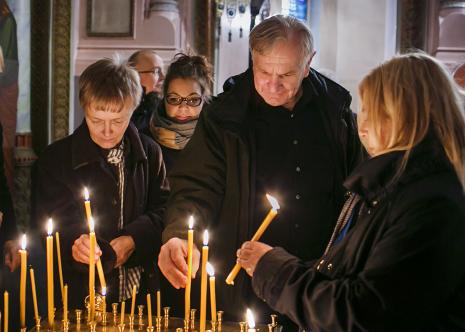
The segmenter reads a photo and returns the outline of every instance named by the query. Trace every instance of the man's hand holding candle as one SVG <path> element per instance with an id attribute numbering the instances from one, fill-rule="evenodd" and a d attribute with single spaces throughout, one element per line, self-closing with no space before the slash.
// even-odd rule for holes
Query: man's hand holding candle
<path id="1" fill-rule="evenodd" d="M 89 234 L 83 234 L 77 239 L 76 239 L 72 247 L 72 255 L 74 259 L 75 260 L 80 263 L 89 264 L 90 242 L 89 238 Z M 102 254 L 102 253 L 97 243 L 97 245 L 95 251 L 95 260 L 97 261 Z"/>
<path id="2" fill-rule="evenodd" d="M 172 238 L 162 246 L 158 260 L 158 265 L 163 274 L 176 289 L 184 288 L 186 285 L 188 269 L 187 260 L 187 241 L 179 238 Z M 200 253 L 194 243 L 192 259 L 192 277 L 194 279 L 199 268 L 200 258 Z"/>
<path id="3" fill-rule="evenodd" d="M 253 276 L 256 266 L 261 258 L 269 251 L 273 249 L 272 247 L 268 245 L 261 242 L 253 241 L 245 241 L 239 250 L 237 250 L 237 264 L 238 262 L 250 276 Z"/>

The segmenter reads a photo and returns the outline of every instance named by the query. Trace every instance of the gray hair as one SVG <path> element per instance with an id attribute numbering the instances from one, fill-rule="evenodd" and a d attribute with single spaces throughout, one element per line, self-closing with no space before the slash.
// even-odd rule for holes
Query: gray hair
<path id="1" fill-rule="evenodd" d="M 306 62 L 314 51 L 313 37 L 311 31 L 303 22 L 292 16 L 276 15 L 268 18 L 253 28 L 249 37 L 249 46 L 251 51 L 263 54 L 271 48 L 278 41 L 290 41 L 297 37 L 296 41 L 298 42 L 303 60 Z"/>

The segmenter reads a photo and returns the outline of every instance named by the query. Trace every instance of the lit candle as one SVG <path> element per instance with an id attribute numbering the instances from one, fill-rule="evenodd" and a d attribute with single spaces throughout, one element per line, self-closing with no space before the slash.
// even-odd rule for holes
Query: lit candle
<path id="1" fill-rule="evenodd" d="M 27 240 L 25 234 L 23 234 L 21 240 L 21 249 L 19 250 L 20 256 L 20 327 L 25 329 L 26 325 L 26 289 L 27 269 L 27 257 L 26 244 Z"/>
<path id="2" fill-rule="evenodd" d="M 35 279 L 34 271 L 31 267 L 30 269 L 30 273 L 31 285 L 33 299 L 34 313 L 35 320 L 38 321 L 39 319 L 38 307 L 37 302 L 37 297 Z"/>
<path id="3" fill-rule="evenodd" d="M 251 310 L 249 309 L 247 309 L 246 313 L 248 328 L 248 332 L 254 332 L 256 331 L 255 326 L 255 322 L 253 314 Z"/>
<path id="4" fill-rule="evenodd" d="M 120 325 L 123 325 L 124 324 L 125 316 L 125 301 L 122 301 L 121 308 L 120 321 Z"/>
<path id="5" fill-rule="evenodd" d="M 47 292 L 48 298 L 47 296 L 48 304 L 48 322 L 50 327 L 53 327 L 54 321 L 54 289 L 53 266 L 53 235 L 52 237 L 53 229 L 53 223 L 51 217 L 48 221 L 47 228 L 48 235 L 46 239 L 46 244 L 47 266 Z"/>
<path id="6" fill-rule="evenodd" d="M 9 312 L 9 295 L 7 291 L 5 291 L 4 294 L 4 310 L 3 314 L 4 326 L 4 332 L 8 332 L 8 328 Z"/>
<path id="7" fill-rule="evenodd" d="M 206 307 L 207 299 L 206 301 L 207 295 L 207 274 L 206 267 L 208 260 L 208 250 L 209 252 L 208 244 L 209 238 L 207 229 L 206 231 L 205 229 L 203 239 L 202 255 L 201 274 L 201 286 L 200 321 L 200 332 L 205 332 L 206 322 Z"/>
<path id="8" fill-rule="evenodd" d="M 148 327 L 151 328 L 152 326 L 152 313 L 151 296 L 149 292 L 147 295 L 147 306 L 148 312 L 147 310 L 148 318 Z"/>
<path id="9" fill-rule="evenodd" d="M 63 301 L 63 276 L 62 269 L 61 254 L 61 250 L 60 241 L 59 232 L 55 232 L 55 236 L 57 252 L 58 270 L 59 273 L 60 287 L 62 299 L 62 303 Z"/>
<path id="10" fill-rule="evenodd" d="M 215 322 L 217 321 L 216 304 L 216 298 L 215 281 L 214 270 L 213 266 L 209 263 L 207 261 L 207 267 L 206 265 L 207 272 L 210 277 L 209 276 L 210 292 L 211 312 L 211 321 Z"/>
<path id="11" fill-rule="evenodd" d="M 96 241 L 94 229 L 94 221 L 92 217 L 91 217 L 89 225 L 90 231 L 89 236 L 90 242 L 89 265 L 89 308 L 90 322 L 94 321 L 95 305 L 95 253 Z"/>
<path id="12" fill-rule="evenodd" d="M 88 188 L 84 187 L 84 196 L 85 200 L 84 201 L 86 216 L 89 226 L 90 228 L 90 221 L 92 217 L 92 215 L 90 201 Z M 96 263 L 97 270 L 101 288 L 106 287 L 106 282 L 103 270 L 101 259 L 99 258 Z"/>
<path id="13" fill-rule="evenodd" d="M 88 222 L 90 222 L 90 220 L 92 216 L 90 202 L 90 197 L 89 192 L 87 188 L 88 187 L 84 187 L 84 201 L 86 216 Z"/>
<path id="14" fill-rule="evenodd" d="M 64 285 L 63 288 L 63 321 L 66 322 L 68 321 L 68 285 Z"/>
<path id="15" fill-rule="evenodd" d="M 101 291 L 102 299 L 102 312 L 105 313 L 106 313 L 106 287 L 102 287 Z"/>
<path id="16" fill-rule="evenodd" d="M 160 318 L 161 316 L 161 294 L 159 289 L 157 292 L 157 317 Z"/>
<path id="17" fill-rule="evenodd" d="M 136 293 L 137 287 L 136 289 L 136 285 L 134 285 L 132 291 L 132 296 L 131 307 L 130 316 L 134 317 L 135 307 Z"/>
<path id="18" fill-rule="evenodd" d="M 277 214 L 277 210 L 280 208 L 279 204 L 275 198 L 268 194 L 266 196 L 270 203 L 272 207 L 260 226 L 255 233 L 251 240 L 252 241 L 258 241 L 261 237 L 266 229 Z M 237 262 L 226 279 L 226 283 L 230 285 L 234 285 L 234 280 L 241 268 L 241 267 Z"/>
<path id="19" fill-rule="evenodd" d="M 190 314 L 190 301 L 191 289 L 192 267 L 193 242 L 194 235 L 193 226 L 194 220 L 192 216 L 191 215 L 189 219 L 188 242 L 188 255 L 187 259 L 188 263 L 188 271 L 185 292 L 185 320 L 189 322 Z"/>

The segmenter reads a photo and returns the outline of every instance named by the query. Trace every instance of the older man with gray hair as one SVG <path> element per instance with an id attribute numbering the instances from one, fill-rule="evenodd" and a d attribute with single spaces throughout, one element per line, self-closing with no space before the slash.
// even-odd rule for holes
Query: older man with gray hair
<path id="1" fill-rule="evenodd" d="M 170 181 L 172 188 L 165 218 L 166 227 L 163 234 L 164 243 L 158 261 L 160 269 L 175 288 L 185 287 L 187 278 L 186 249 L 187 220 L 189 215 L 194 215 L 197 234 L 208 228 L 210 232 L 211 261 L 217 272 L 217 280 L 224 280 L 236 260 L 236 251 L 258 228 L 269 207 L 264 194 L 268 193 L 279 199 L 281 211 L 260 240 L 272 246 L 279 246 L 305 260 L 317 259 L 324 251 L 344 199 L 343 180 L 359 161 L 361 150 L 353 114 L 349 108 L 351 100 L 349 92 L 310 67 L 314 55 L 313 38 L 307 26 L 296 18 L 278 15 L 268 18 L 253 29 L 250 38 L 253 66 L 245 72 L 228 80 L 225 91 L 202 112 L 195 134 L 181 155 L 176 167 L 172 170 Z M 269 321 L 266 315 L 271 309 L 254 295 L 249 280 L 243 272 L 236 278 L 234 288 L 223 283 L 218 284 L 218 307 L 225 312 L 225 319 L 242 320 L 246 306 L 254 308 L 260 316 L 259 321 Z M 199 263 L 199 251 L 194 249 L 193 276 L 195 278 Z M 281 318 L 286 331 L 297 330 L 294 324 Z"/>

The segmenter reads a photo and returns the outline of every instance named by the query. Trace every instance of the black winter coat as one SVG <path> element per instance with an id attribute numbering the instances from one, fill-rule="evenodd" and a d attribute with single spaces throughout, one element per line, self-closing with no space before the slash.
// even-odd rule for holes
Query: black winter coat
<path id="1" fill-rule="evenodd" d="M 340 242 L 334 245 L 325 256 L 316 262 L 305 263 L 278 247 L 266 253 L 258 263 L 253 276 L 254 291 L 276 310 L 287 315 L 306 331 L 448 331 L 465 331 L 465 199 L 464 192 L 453 169 L 439 144 L 428 139 L 414 149 L 405 171 L 397 182 L 391 183 L 404 152 L 392 152 L 372 158 L 358 167 L 345 183 L 347 189 L 360 195 L 363 203 L 355 225 Z"/>
<path id="2" fill-rule="evenodd" d="M 88 234 L 89 230 L 86 220 L 83 197 L 83 187 L 89 188 L 92 211 L 96 224 L 95 228 L 98 244 L 103 252 L 102 261 L 108 286 L 109 298 L 118 293 L 118 270 L 113 269 L 116 257 L 115 253 L 109 244 L 112 239 L 122 235 L 131 235 L 137 247 L 125 265 L 130 266 L 143 266 L 142 284 L 153 292 L 159 287 L 155 264 L 161 242 L 162 216 L 169 191 L 164 164 L 159 146 L 152 140 L 144 135 L 139 135 L 134 125 L 130 124 L 125 134 L 130 144 L 130 153 L 126 158 L 126 181 L 125 195 L 124 228 L 119 232 L 118 226 L 120 203 L 116 178 L 109 168 L 98 146 L 91 139 L 85 120 L 73 134 L 48 146 L 38 161 L 34 206 L 36 223 L 43 231 L 47 218 L 53 217 L 55 229 L 60 232 L 64 279 L 69 285 L 69 304 L 74 307 L 82 307 L 84 298 L 88 293 L 88 288 L 82 286 L 88 284 L 88 266 L 74 261 L 71 249 L 74 242 L 81 234 Z M 132 197 L 131 202 L 127 201 L 128 197 Z"/>
<path id="3" fill-rule="evenodd" d="M 229 89 L 203 110 L 193 136 L 181 153 L 170 174 L 171 195 L 167 206 L 166 225 L 163 235 L 164 242 L 173 237 L 185 238 L 187 233 L 187 218 L 192 213 L 195 218 L 196 241 L 200 249 L 202 231 L 208 226 L 210 234 L 211 260 L 217 272 L 217 279 L 223 281 L 236 261 L 235 253 L 242 243 L 250 238 L 255 230 L 253 228 L 255 196 L 255 139 L 252 120 L 254 111 L 251 97 L 254 90 L 252 71 L 249 70 L 228 83 Z M 342 181 L 357 163 L 361 155 L 361 150 L 353 114 L 349 108 L 351 99 L 349 93 L 340 86 L 312 70 L 306 80 L 316 92 L 316 97 L 325 121 L 322 125 L 326 129 L 333 148 L 332 153 L 338 162 L 338 174 L 334 175 L 342 189 Z M 229 315 L 226 319 L 240 319 L 243 315 L 247 290 L 250 286 L 249 280 L 241 272 L 236 279 L 234 287 L 227 286 L 223 283 L 218 283 L 217 290 L 219 308 Z"/>

